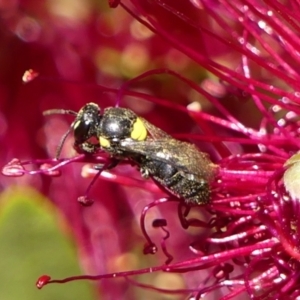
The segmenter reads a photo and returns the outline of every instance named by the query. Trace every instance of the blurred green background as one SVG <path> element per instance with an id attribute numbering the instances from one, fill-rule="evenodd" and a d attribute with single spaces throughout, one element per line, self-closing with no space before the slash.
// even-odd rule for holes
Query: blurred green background
<path id="1" fill-rule="evenodd" d="M 91 282 L 79 281 L 61 285 L 58 284 L 45 286 L 41 291 L 36 288 L 35 283 L 39 276 L 46 274 L 56 278 L 61 278 L 73 275 L 81 274 L 75 249 L 72 239 L 67 233 L 62 230 L 63 222 L 57 213 L 53 213 L 54 209 L 42 195 L 31 189 L 13 186 L 0 195 L 0 203 L 0 299 L 5 300 L 28 299 L 32 300 L 77 299 L 96 299 Z"/>

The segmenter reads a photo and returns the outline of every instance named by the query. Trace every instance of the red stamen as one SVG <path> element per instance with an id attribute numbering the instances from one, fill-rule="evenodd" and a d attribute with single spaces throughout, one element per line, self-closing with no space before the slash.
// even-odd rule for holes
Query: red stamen
<path id="1" fill-rule="evenodd" d="M 39 277 L 36 283 L 37 288 L 40 289 L 44 286 L 48 284 L 50 282 L 51 278 L 50 276 L 46 275 L 41 275 L 43 276 Z"/>
<path id="2" fill-rule="evenodd" d="M 78 197 L 77 201 L 83 206 L 87 207 L 92 205 L 94 202 L 94 200 L 90 198 L 89 198 L 86 196 L 81 196 L 79 197 Z"/>
<path id="3" fill-rule="evenodd" d="M 43 174 L 48 175 L 52 177 L 59 177 L 61 175 L 61 171 L 57 169 L 52 169 L 53 166 L 51 164 L 47 163 L 40 165 L 40 170 L 43 171 L 44 171 Z"/>
<path id="4" fill-rule="evenodd" d="M 34 69 L 30 69 L 26 71 L 25 72 L 22 78 L 22 81 L 25 83 L 31 82 L 33 80 L 40 75 L 39 74 L 39 73 L 33 70 Z"/>
<path id="5" fill-rule="evenodd" d="M 25 170 L 21 163 L 18 159 L 13 159 L 13 160 L 3 167 L 1 172 L 2 172 L 3 175 L 11 177 L 19 177 L 24 175 L 25 174 Z"/>

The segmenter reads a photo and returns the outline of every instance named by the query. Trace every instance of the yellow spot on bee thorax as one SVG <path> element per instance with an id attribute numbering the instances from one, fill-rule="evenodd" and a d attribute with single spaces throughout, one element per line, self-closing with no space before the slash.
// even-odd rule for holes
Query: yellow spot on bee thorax
<path id="1" fill-rule="evenodd" d="M 142 141 L 144 141 L 147 137 L 147 130 L 143 122 L 140 118 L 137 118 L 134 124 L 133 125 L 133 129 L 131 133 L 131 138 L 135 140 Z"/>
<path id="2" fill-rule="evenodd" d="M 99 142 L 101 146 L 101 147 L 106 148 L 110 147 L 110 141 L 107 139 L 101 136 L 99 138 Z"/>

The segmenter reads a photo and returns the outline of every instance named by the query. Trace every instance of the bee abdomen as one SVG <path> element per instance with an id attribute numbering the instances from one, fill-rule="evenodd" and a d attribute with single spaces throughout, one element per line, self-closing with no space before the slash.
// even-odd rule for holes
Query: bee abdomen
<path id="1" fill-rule="evenodd" d="M 186 203 L 190 205 L 203 205 L 208 203 L 210 199 L 210 190 L 209 183 L 203 179 L 201 181 L 191 174 L 184 174 L 180 171 L 174 166 L 165 162 L 160 161 L 156 160 L 146 160 L 141 161 L 140 166 L 141 166 L 148 171 L 151 176 L 164 187 L 177 197 L 183 198 Z"/>
<path id="2" fill-rule="evenodd" d="M 171 191 L 176 195 L 184 199 L 187 204 L 194 205 L 203 205 L 208 203 L 210 199 L 210 191 L 209 184 L 204 180 L 189 179 L 185 176 L 178 172 L 176 174 L 169 178 L 164 179 L 164 185 Z"/>

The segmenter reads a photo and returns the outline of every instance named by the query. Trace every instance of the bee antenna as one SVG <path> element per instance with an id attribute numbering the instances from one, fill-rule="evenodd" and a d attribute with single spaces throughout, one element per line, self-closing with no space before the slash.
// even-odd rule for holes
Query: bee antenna
<path id="1" fill-rule="evenodd" d="M 45 116 L 55 114 L 67 114 L 75 116 L 77 116 L 77 112 L 71 110 L 59 109 L 50 109 L 43 112 L 44 117 Z"/>
<path id="2" fill-rule="evenodd" d="M 45 116 L 55 114 L 66 114 L 76 116 L 79 114 L 76 112 L 71 110 L 59 109 L 50 109 L 43 112 L 44 117 Z M 62 137 L 58 145 L 56 152 L 55 158 L 58 159 L 60 155 L 64 144 L 67 137 L 73 128 L 74 126 L 74 122 L 73 122 L 70 127 L 67 131 Z"/>
<path id="3" fill-rule="evenodd" d="M 61 153 L 63 146 L 67 137 L 73 128 L 73 124 L 72 124 L 65 134 L 62 137 L 58 145 L 56 152 L 55 158 L 58 159 L 59 159 L 59 157 Z"/>

